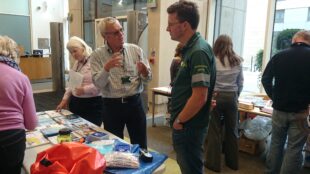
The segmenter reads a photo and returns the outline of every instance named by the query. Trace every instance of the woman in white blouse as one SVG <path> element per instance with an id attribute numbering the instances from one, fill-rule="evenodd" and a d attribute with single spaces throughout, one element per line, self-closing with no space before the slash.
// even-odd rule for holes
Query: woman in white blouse
<path id="1" fill-rule="evenodd" d="M 76 60 L 69 74 L 69 87 L 67 88 L 62 100 L 55 110 L 59 111 L 69 106 L 69 110 L 73 113 L 78 115 L 87 120 L 99 126 L 102 124 L 103 118 L 103 105 L 100 90 L 95 87 L 92 80 L 90 65 L 89 57 L 92 51 L 92 49 L 79 37 L 74 36 L 69 39 L 67 44 L 67 48 L 71 55 Z"/>
<path id="2" fill-rule="evenodd" d="M 242 67 L 242 58 L 235 53 L 233 49 L 233 44 L 231 38 L 227 35 L 220 35 L 215 42 L 213 48 L 214 55 L 216 56 L 216 68 L 217 70 L 215 87 L 214 89 L 215 93 L 214 98 L 216 101 L 216 105 L 211 113 L 207 138 L 206 151 L 206 157 L 205 166 L 211 170 L 218 172 L 221 170 L 221 153 L 223 152 L 225 156 L 225 165 L 234 170 L 238 170 L 239 166 L 238 159 L 238 108 L 238 97 L 242 90 L 244 81 Z"/>

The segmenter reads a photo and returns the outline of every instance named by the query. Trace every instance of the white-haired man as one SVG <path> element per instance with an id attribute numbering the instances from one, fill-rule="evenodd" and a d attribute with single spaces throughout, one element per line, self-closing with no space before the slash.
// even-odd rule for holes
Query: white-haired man
<path id="1" fill-rule="evenodd" d="M 99 24 L 99 28 L 101 35 L 105 41 L 105 45 L 96 49 L 91 55 L 91 67 L 93 80 L 96 86 L 101 89 L 104 105 L 104 128 L 110 132 L 123 139 L 123 134 L 124 126 L 126 125 L 130 138 L 132 144 L 139 144 L 141 148 L 147 148 L 146 127 L 146 117 L 141 100 L 140 94 L 143 90 L 143 82 L 148 82 L 151 78 L 151 72 L 149 64 L 147 60 L 143 55 L 143 50 L 135 44 L 124 43 L 124 35 L 122 26 L 116 18 L 110 17 L 106 17 Z"/>

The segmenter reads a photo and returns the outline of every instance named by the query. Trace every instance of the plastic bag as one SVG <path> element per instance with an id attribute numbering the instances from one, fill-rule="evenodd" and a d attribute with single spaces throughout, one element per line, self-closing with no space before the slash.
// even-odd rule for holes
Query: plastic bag
<path id="1" fill-rule="evenodd" d="M 272 123 L 270 118 L 261 116 L 256 116 L 255 118 L 251 120 L 247 120 L 247 122 L 244 127 L 244 135 L 248 138 L 254 140 L 258 140 L 258 141 L 266 139 L 269 134 L 270 134 L 272 127 Z"/>
<path id="2" fill-rule="evenodd" d="M 94 141 L 88 144 L 85 144 L 96 149 L 103 155 L 108 154 L 106 153 L 111 153 L 113 151 L 114 145 L 114 140 L 102 140 L 98 141 Z"/>
<path id="3" fill-rule="evenodd" d="M 304 158 L 304 162 L 303 166 L 306 167 L 310 168 L 310 135 L 309 133 L 306 144 L 305 145 L 305 150 L 304 148 L 305 152 Z"/>
<path id="4" fill-rule="evenodd" d="M 126 168 L 139 168 L 140 165 L 138 157 L 133 154 L 134 153 L 124 152 L 113 152 L 105 155 L 107 167 L 111 167 Z"/>
<path id="5" fill-rule="evenodd" d="M 31 165 L 31 174 L 79 174 L 83 173 L 92 174 L 102 174 L 105 168 L 106 164 L 104 157 L 95 149 L 90 147 L 83 144 L 72 142 L 67 143 L 63 143 L 56 145 L 37 154 L 36 162 Z"/>

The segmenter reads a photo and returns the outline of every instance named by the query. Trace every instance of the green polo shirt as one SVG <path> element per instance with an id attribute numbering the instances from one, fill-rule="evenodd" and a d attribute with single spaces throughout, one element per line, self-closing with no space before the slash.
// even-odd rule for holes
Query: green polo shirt
<path id="1" fill-rule="evenodd" d="M 204 127 L 208 126 L 209 117 L 209 113 L 212 95 L 215 83 L 216 74 L 215 61 L 214 55 L 210 46 L 200 35 L 199 33 L 195 33 L 191 38 L 186 44 L 182 50 L 182 61 L 178 73 L 174 82 L 172 90 L 171 105 L 171 127 L 178 114 L 181 112 L 190 96 L 192 95 L 192 87 L 208 87 L 208 98 L 206 103 L 196 115 L 185 123 L 183 127 Z"/>

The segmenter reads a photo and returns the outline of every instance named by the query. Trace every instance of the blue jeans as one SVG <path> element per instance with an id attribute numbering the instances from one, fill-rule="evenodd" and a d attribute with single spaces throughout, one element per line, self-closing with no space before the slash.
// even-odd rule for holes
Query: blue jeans
<path id="1" fill-rule="evenodd" d="M 272 116 L 272 133 L 270 151 L 267 157 L 267 168 L 266 173 L 271 174 L 278 174 L 276 173 L 286 174 L 299 173 L 300 171 L 303 159 L 302 153 L 302 149 L 307 139 L 307 124 L 306 120 L 308 113 L 307 111 L 296 113 L 291 113 L 279 111 L 274 109 Z M 288 139 L 287 147 L 284 153 L 284 147 L 287 137 Z"/>
<path id="2" fill-rule="evenodd" d="M 173 130 L 172 134 L 173 144 L 174 150 L 176 151 L 176 155 L 177 161 L 180 167 L 182 174 L 203 174 L 203 155 L 204 149 L 203 151 L 203 146 L 207 132 L 207 127 L 203 128 L 185 128 L 181 130 Z"/>

